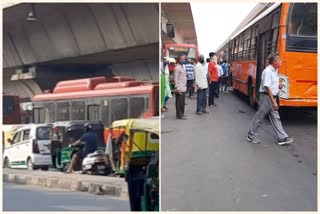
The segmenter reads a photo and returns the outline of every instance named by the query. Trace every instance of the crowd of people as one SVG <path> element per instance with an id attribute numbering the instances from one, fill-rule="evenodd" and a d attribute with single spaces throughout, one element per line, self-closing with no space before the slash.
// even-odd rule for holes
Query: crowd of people
<path id="1" fill-rule="evenodd" d="M 162 107 L 161 111 L 164 112 L 168 111 L 167 104 L 173 93 L 175 94 L 176 118 L 179 119 L 186 120 L 187 118 L 185 114 L 185 99 L 187 95 L 191 99 L 195 98 L 194 94 L 196 93 L 197 104 L 196 111 L 197 115 L 207 114 L 210 113 L 206 110 L 207 106 L 212 107 L 218 107 L 214 99 L 219 97 L 221 93 L 227 93 L 228 82 L 230 75 L 230 66 L 225 59 L 218 62 L 217 54 L 211 51 L 206 61 L 202 54 L 199 55 L 197 62 L 193 59 L 189 58 L 187 59 L 185 55 L 179 55 L 177 59 L 165 57 L 163 61 L 162 77 L 161 82 L 164 87 L 162 89 Z M 174 68 L 173 72 L 169 72 L 169 66 Z"/>
<path id="2" fill-rule="evenodd" d="M 186 59 L 186 55 L 179 55 L 176 60 L 171 58 L 165 58 L 164 60 L 161 83 L 163 87 L 162 96 L 162 112 L 168 111 L 167 104 L 168 100 L 172 97 L 173 92 L 175 95 L 176 119 L 182 120 L 186 120 L 185 109 L 185 96 L 188 95 L 190 99 L 194 99 L 194 93 L 197 92 L 197 103 L 195 112 L 197 115 L 208 114 L 207 107 L 217 108 L 218 106 L 215 100 L 222 93 L 227 93 L 228 81 L 230 78 L 230 64 L 225 60 L 218 61 L 216 53 L 210 52 L 206 62 L 202 54 L 200 54 L 196 62 L 191 59 Z M 248 131 L 247 142 L 260 143 L 260 140 L 256 138 L 257 132 L 265 116 L 268 115 L 272 126 L 278 139 L 278 145 L 289 144 L 295 140 L 288 135 L 283 128 L 278 111 L 279 107 L 278 103 L 279 83 L 278 69 L 281 65 L 281 60 L 279 54 L 271 53 L 268 58 L 269 64 L 262 73 L 261 78 L 261 84 L 259 89 L 260 95 L 258 110 L 253 118 Z M 169 64 L 175 68 L 173 72 L 169 72 Z M 169 77 L 173 74 L 173 78 Z"/>

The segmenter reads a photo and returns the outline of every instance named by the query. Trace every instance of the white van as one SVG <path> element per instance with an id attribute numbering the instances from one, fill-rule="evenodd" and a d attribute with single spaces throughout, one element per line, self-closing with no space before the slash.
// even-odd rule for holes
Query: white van
<path id="1" fill-rule="evenodd" d="M 47 124 L 29 124 L 17 129 L 12 139 L 8 140 L 10 144 L 4 151 L 3 158 L 3 167 L 10 168 L 19 168 L 36 169 L 40 168 L 43 170 L 48 170 L 51 163 L 51 154 L 50 150 L 51 138 L 51 126 Z"/>

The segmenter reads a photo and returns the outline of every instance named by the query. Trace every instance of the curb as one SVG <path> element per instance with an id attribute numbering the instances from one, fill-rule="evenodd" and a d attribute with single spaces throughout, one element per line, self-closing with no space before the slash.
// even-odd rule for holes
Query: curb
<path id="1" fill-rule="evenodd" d="M 33 175 L 23 175 L 7 173 L 3 173 L 3 182 L 5 182 L 23 185 L 30 185 L 43 187 L 48 188 L 54 188 L 68 190 L 73 191 L 86 192 L 97 195 L 105 195 L 127 199 L 128 199 L 128 195 L 127 186 L 126 186 L 112 182 L 107 182 L 102 183 L 100 182 L 82 181 L 64 178 L 54 177 L 48 177 Z"/>

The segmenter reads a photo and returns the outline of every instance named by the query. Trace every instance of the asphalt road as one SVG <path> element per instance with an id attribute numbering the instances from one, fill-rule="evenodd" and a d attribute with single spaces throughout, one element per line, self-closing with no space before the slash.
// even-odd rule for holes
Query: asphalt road
<path id="1" fill-rule="evenodd" d="M 16 185 L 7 183 L 3 183 L 3 210 L 6 211 L 130 211 L 130 206 L 128 200 L 124 200 L 116 199 L 110 197 L 104 196 L 99 196 L 86 193 L 65 191 L 48 189 L 40 189 L 39 187 L 24 185 Z"/>
<path id="2" fill-rule="evenodd" d="M 270 123 L 266 119 L 259 131 L 259 137 L 262 141 L 261 145 L 245 142 L 250 122 L 255 112 L 244 99 L 232 93 L 224 94 L 216 101 L 218 108 L 209 108 L 210 115 L 195 116 L 196 100 L 187 99 L 186 114 L 189 120 L 175 120 L 174 97 L 169 101 L 168 110 L 162 120 L 161 131 L 161 192 L 162 210 L 181 211 L 312 211 L 317 210 L 317 112 L 298 110 L 290 110 L 282 119 L 285 129 L 289 135 L 295 138 L 295 142 L 288 146 L 278 146 Z"/>

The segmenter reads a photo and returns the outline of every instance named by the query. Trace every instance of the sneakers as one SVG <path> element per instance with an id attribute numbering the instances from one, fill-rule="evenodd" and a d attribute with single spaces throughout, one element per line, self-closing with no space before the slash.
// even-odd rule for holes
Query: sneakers
<path id="1" fill-rule="evenodd" d="M 196 115 L 202 115 L 202 113 L 200 112 L 196 112 Z"/>
<path id="2" fill-rule="evenodd" d="M 205 110 L 206 111 L 202 111 L 203 114 L 209 114 L 209 112 Z"/>
<path id="3" fill-rule="evenodd" d="M 282 140 L 278 140 L 278 145 L 284 145 L 292 143 L 294 140 L 294 138 L 286 137 L 288 138 L 286 138 Z"/>
<path id="4" fill-rule="evenodd" d="M 248 136 L 247 139 L 248 142 L 253 142 L 251 143 L 257 144 L 261 142 L 260 140 L 256 138 L 252 138 Z"/>
<path id="5" fill-rule="evenodd" d="M 288 137 L 282 140 L 278 140 L 278 145 L 280 145 L 280 146 L 292 143 L 294 140 L 293 138 Z M 248 142 L 251 142 L 257 144 L 261 142 L 260 140 L 256 138 L 252 138 L 248 136 L 247 139 Z"/>

